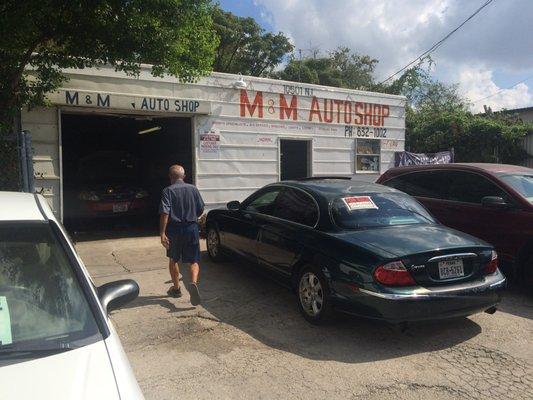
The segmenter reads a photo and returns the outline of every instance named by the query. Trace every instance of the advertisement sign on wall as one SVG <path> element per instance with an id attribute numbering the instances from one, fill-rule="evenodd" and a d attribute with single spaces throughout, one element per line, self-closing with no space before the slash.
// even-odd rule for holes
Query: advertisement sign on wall
<path id="1" fill-rule="evenodd" d="M 200 134 L 200 154 L 201 158 L 219 158 L 220 152 L 220 135 L 216 130 L 211 130 Z"/>

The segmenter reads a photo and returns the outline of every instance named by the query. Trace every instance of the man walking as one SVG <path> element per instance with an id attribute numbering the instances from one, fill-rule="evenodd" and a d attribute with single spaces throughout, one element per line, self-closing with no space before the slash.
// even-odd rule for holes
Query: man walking
<path id="1" fill-rule="evenodd" d="M 169 169 L 169 177 L 171 184 L 163 190 L 159 212 L 160 216 L 160 229 L 161 243 L 167 250 L 167 257 L 169 257 L 169 270 L 173 284 L 167 293 L 174 297 L 181 297 L 181 291 L 179 281 L 179 263 L 190 263 L 190 278 L 191 282 L 188 287 L 192 305 L 196 306 L 201 303 L 198 287 L 199 263 L 200 259 L 199 232 L 198 218 L 203 214 L 205 205 L 197 188 L 193 185 L 184 182 L 185 174 L 184 168 L 179 165 L 172 165 Z"/>

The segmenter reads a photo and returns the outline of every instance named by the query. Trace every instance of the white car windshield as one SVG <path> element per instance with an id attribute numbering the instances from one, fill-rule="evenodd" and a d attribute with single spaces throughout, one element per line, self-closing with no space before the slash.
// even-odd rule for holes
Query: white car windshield
<path id="1" fill-rule="evenodd" d="M 48 223 L 1 223 L 0 228 L 0 365 L 16 358 L 35 358 L 79 347 L 102 339 L 93 314 L 63 247 L 58 241 Z"/>
<path id="2" fill-rule="evenodd" d="M 517 191 L 529 201 L 529 202 L 533 204 L 533 175 L 517 175 L 501 175 L 500 179 Z"/>

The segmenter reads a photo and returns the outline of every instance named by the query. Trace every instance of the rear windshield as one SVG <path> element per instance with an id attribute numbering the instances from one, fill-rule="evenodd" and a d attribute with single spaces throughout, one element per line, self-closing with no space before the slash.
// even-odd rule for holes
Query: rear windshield
<path id="1" fill-rule="evenodd" d="M 500 176 L 500 179 L 517 191 L 523 196 L 531 203 L 533 204 L 533 175 L 520 175 L 504 175 Z"/>
<path id="2" fill-rule="evenodd" d="M 335 199 L 332 204 L 332 214 L 335 222 L 339 227 L 347 229 L 355 229 L 396 225 L 405 225 L 435 223 L 435 221 L 429 213 L 416 200 L 409 196 L 402 193 L 369 193 L 365 194 L 356 194 L 348 195 Z"/>

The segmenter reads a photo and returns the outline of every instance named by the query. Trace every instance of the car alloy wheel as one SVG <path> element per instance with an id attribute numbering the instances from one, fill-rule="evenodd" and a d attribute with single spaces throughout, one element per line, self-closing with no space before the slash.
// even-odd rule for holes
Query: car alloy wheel
<path id="1" fill-rule="evenodd" d="M 299 297 L 302 308 L 310 317 L 318 317 L 322 311 L 324 303 L 324 292 L 319 278 L 312 272 L 308 271 L 301 276 L 299 284 Z"/>
<path id="2" fill-rule="evenodd" d="M 207 241 L 207 246 L 209 254 L 213 259 L 217 258 L 219 254 L 219 238 L 218 233 L 215 228 L 211 228 L 208 230 Z"/>

